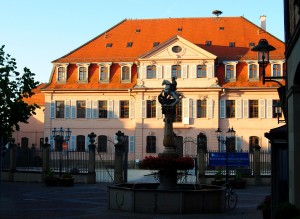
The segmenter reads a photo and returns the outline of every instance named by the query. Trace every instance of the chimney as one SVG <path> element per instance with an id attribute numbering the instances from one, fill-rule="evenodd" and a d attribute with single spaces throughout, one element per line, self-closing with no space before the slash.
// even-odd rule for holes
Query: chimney
<path id="1" fill-rule="evenodd" d="M 266 30 L 266 17 L 267 16 L 263 15 L 261 16 L 260 17 L 260 27 L 264 30 Z"/>

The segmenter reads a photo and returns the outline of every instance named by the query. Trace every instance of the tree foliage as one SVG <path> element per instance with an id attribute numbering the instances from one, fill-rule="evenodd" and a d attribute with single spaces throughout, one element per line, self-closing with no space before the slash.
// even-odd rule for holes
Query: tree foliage
<path id="1" fill-rule="evenodd" d="M 17 70 L 17 64 L 15 58 L 13 58 L 8 54 L 4 52 L 4 45 L 0 47 L 0 120 L 1 124 L 0 129 L 0 136 L 6 138 L 11 137 L 13 131 L 21 129 L 17 123 L 28 123 L 29 117 L 35 114 L 35 109 L 40 107 L 35 104 L 27 104 L 25 100 L 33 95 L 32 89 L 36 88 L 39 82 L 34 81 L 35 74 L 31 72 L 28 68 L 24 67 L 24 73 L 20 74 Z"/>

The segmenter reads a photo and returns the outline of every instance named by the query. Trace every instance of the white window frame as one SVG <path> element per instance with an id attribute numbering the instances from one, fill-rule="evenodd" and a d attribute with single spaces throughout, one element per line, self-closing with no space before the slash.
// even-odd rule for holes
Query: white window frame
<path id="1" fill-rule="evenodd" d="M 112 64 L 112 62 L 100 62 L 102 63 L 98 63 L 99 70 L 98 81 L 100 83 L 108 83 L 110 80 L 110 67 Z M 107 75 L 108 73 L 107 77 L 107 80 L 101 80 L 101 69 L 102 67 L 106 67 L 107 69 Z"/>
<path id="2" fill-rule="evenodd" d="M 273 66 L 276 64 L 280 65 L 280 73 L 279 77 L 282 76 L 283 76 L 283 65 L 284 61 L 282 60 L 270 60 L 271 68 L 271 76 L 272 78 L 274 74 L 273 70 Z"/>
<path id="3" fill-rule="evenodd" d="M 224 76 L 226 82 L 235 82 L 236 80 L 236 66 L 238 63 L 238 61 L 223 61 L 223 63 L 225 66 L 224 70 L 224 74 L 225 78 Z M 230 66 L 228 65 L 233 65 L 234 69 L 232 70 L 234 70 L 233 75 L 234 73 L 234 77 L 232 79 L 231 77 L 229 81 L 226 80 L 226 71 L 227 66 Z"/>
<path id="4" fill-rule="evenodd" d="M 253 81 L 258 81 L 259 79 L 259 66 L 258 62 L 253 60 L 248 60 L 250 61 L 246 61 L 246 62 L 248 66 L 247 65 L 248 73 L 248 80 Z M 250 78 L 250 66 L 252 65 L 256 65 L 257 67 L 257 74 L 256 78 Z"/>
<path id="5" fill-rule="evenodd" d="M 131 83 L 132 71 L 132 67 L 133 63 L 131 62 L 128 62 L 124 63 L 120 63 L 121 68 L 120 81 L 123 83 Z M 123 80 L 122 81 L 123 76 L 122 78 L 123 72 L 123 68 L 125 67 L 129 67 L 129 79 Z"/>
<path id="6" fill-rule="evenodd" d="M 56 82 L 59 83 L 65 83 L 67 79 L 67 68 L 69 64 L 70 63 L 60 63 L 56 65 L 56 74 L 57 72 L 56 77 Z M 65 73 L 64 77 L 64 80 L 58 80 L 58 70 L 60 67 L 64 68 L 64 75 Z"/>
<path id="7" fill-rule="evenodd" d="M 84 83 L 88 82 L 89 67 L 90 63 L 78 63 L 76 64 L 78 69 L 76 70 L 78 70 L 77 79 L 78 82 L 86 82 Z M 86 72 L 85 79 L 84 77 L 81 81 L 80 78 L 80 68 L 85 68 Z"/>

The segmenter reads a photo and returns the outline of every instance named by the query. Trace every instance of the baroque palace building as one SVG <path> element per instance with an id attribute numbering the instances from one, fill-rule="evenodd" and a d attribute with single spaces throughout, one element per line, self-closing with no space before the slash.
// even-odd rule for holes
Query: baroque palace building
<path id="1" fill-rule="evenodd" d="M 57 149 L 50 132 L 55 128 L 70 128 L 72 132 L 68 145 L 69 149 L 81 151 L 88 149 L 89 140 L 88 136 L 92 131 L 97 135 L 96 140 L 98 152 L 106 152 L 108 147 L 114 140 L 116 132 L 120 130 L 128 137 L 129 160 L 142 159 L 146 156 L 159 154 L 163 149 L 163 116 L 157 98 L 164 87 L 161 81 L 170 80 L 174 75 L 177 79 L 177 91 L 184 96 L 176 110 L 174 129 L 180 154 L 191 154 L 186 147 L 186 139 L 196 139 L 199 133 L 203 133 L 207 139 L 207 150 L 225 150 L 225 146 L 218 143 L 215 132 L 219 127 L 225 136 L 228 127 L 233 127 L 237 133 L 232 150 L 245 151 L 251 150 L 255 144 L 269 150 L 268 140 L 263 134 L 278 125 L 273 105 L 279 100 L 276 83 L 267 83 L 263 85 L 257 60 L 257 53 L 250 50 L 262 39 L 267 39 L 277 50 L 270 52 L 270 62 L 266 69 L 267 75 L 281 76 L 285 73 L 284 43 L 266 31 L 266 17 L 262 15 L 259 27 L 243 17 L 172 18 L 158 19 L 125 19 L 88 42 L 65 55 L 53 61 L 53 67 L 48 84 L 41 90 L 45 96 L 44 129 L 44 137 L 49 137 L 53 149 Z"/>

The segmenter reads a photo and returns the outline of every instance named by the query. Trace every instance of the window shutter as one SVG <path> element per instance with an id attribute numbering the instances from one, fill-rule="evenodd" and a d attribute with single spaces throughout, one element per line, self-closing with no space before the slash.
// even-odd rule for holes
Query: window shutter
<path id="1" fill-rule="evenodd" d="M 165 74 L 165 78 L 170 79 L 171 77 L 171 67 L 172 66 L 168 65 L 167 64 Z"/>
<path id="2" fill-rule="evenodd" d="M 66 100 L 65 103 L 65 117 L 66 119 L 70 118 L 70 100 Z"/>
<path id="3" fill-rule="evenodd" d="M 249 116 L 249 102 L 246 98 L 244 101 L 243 99 L 243 116 L 244 118 L 248 118 Z"/>
<path id="4" fill-rule="evenodd" d="M 50 106 L 50 118 L 53 119 L 55 118 L 55 102 L 53 101 L 51 101 Z"/>
<path id="5" fill-rule="evenodd" d="M 142 66 L 142 70 L 141 79 L 146 79 L 147 78 L 146 71 L 146 66 Z"/>
<path id="6" fill-rule="evenodd" d="M 193 100 L 191 99 L 189 99 L 189 118 L 193 118 L 193 113 L 194 115 L 193 110 Z"/>
<path id="7" fill-rule="evenodd" d="M 162 79 L 162 66 L 158 65 L 157 66 L 157 77 L 158 79 Z"/>
<path id="8" fill-rule="evenodd" d="M 71 118 L 74 118 L 72 119 L 76 118 L 76 102 L 77 101 L 73 100 L 71 102 Z"/>
<path id="9" fill-rule="evenodd" d="M 119 118 L 120 111 L 119 107 L 120 109 L 119 105 L 120 107 L 120 101 L 118 100 L 114 100 L 114 118 Z"/>
<path id="10" fill-rule="evenodd" d="M 241 99 L 237 99 L 236 102 L 236 118 L 242 118 L 242 100 Z"/>
<path id="11" fill-rule="evenodd" d="M 213 100 L 211 99 L 207 99 L 207 118 L 213 118 Z"/>
<path id="12" fill-rule="evenodd" d="M 161 105 L 158 100 L 157 98 L 156 100 L 156 117 L 158 118 L 162 118 L 162 112 Z"/>
<path id="13" fill-rule="evenodd" d="M 267 118 L 273 118 L 273 100 L 272 99 L 268 99 L 267 102 Z"/>
<path id="14" fill-rule="evenodd" d="M 242 150 L 242 137 L 241 136 L 237 136 L 236 139 L 236 149 L 238 152 Z"/>
<path id="15" fill-rule="evenodd" d="M 189 73 L 191 73 L 190 77 L 193 78 L 197 78 L 196 71 L 196 65 L 192 65 L 191 68 L 191 72 Z"/>
<path id="16" fill-rule="evenodd" d="M 91 118 L 91 100 L 87 100 L 86 103 L 86 118 Z"/>
<path id="17" fill-rule="evenodd" d="M 226 107 L 225 109 L 225 104 L 226 100 L 222 99 L 220 99 L 220 118 L 225 118 L 226 112 L 225 114 Z"/>
<path id="18" fill-rule="evenodd" d="M 195 99 L 193 99 L 193 118 L 197 118 L 197 100 Z"/>
<path id="19" fill-rule="evenodd" d="M 129 153 L 134 153 L 135 151 L 135 136 L 129 136 Z"/>
<path id="20" fill-rule="evenodd" d="M 181 101 L 183 101 L 183 124 L 189 124 L 189 99 L 187 98 L 185 98 Z"/>
<path id="21" fill-rule="evenodd" d="M 259 102 L 259 117 L 261 118 L 265 118 L 265 99 L 260 99 Z"/>
<path id="22" fill-rule="evenodd" d="M 187 78 L 187 76 L 188 66 L 186 65 L 182 65 L 182 78 Z"/>
<path id="23" fill-rule="evenodd" d="M 135 119 L 135 101 L 131 100 L 129 102 L 130 106 L 129 107 L 129 118 L 133 119 L 134 117 Z"/>
<path id="24" fill-rule="evenodd" d="M 93 101 L 92 111 L 93 113 L 92 114 L 93 118 L 97 118 L 98 116 L 98 109 L 97 111 L 98 107 L 98 101 L 96 100 L 97 101 Z"/>
<path id="25" fill-rule="evenodd" d="M 114 118 L 114 107 L 113 109 L 114 105 L 114 101 L 112 100 L 108 100 L 108 118 Z"/>
<path id="26" fill-rule="evenodd" d="M 70 144 L 70 150 L 75 151 L 76 149 L 76 136 L 72 135 L 70 141 L 71 141 Z"/>
<path id="27" fill-rule="evenodd" d="M 142 113 L 141 117 L 144 118 L 146 118 L 146 103 L 147 101 L 146 100 L 142 100 L 141 103 Z"/>
<path id="28" fill-rule="evenodd" d="M 213 66 L 212 65 L 208 65 L 206 66 L 207 70 L 207 78 L 212 78 L 213 76 Z"/>

